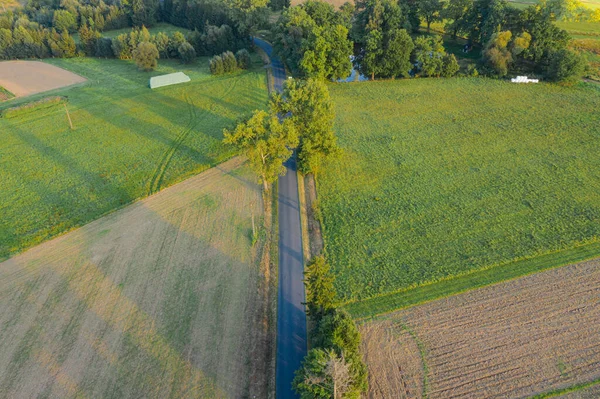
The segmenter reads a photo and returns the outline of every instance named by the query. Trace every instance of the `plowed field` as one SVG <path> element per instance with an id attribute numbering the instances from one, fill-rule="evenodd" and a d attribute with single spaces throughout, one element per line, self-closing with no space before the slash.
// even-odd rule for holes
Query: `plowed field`
<path id="1" fill-rule="evenodd" d="M 520 398 L 542 393 L 597 379 L 600 375 L 600 261 L 595 260 L 541 273 L 436 301 L 399 312 L 363 326 L 363 347 L 370 372 L 370 398 L 399 397 L 422 397 L 424 387 L 428 398 Z"/>
<path id="2" fill-rule="evenodd" d="M 4 87 L 18 97 L 25 96 L 84 82 L 87 80 L 76 74 L 53 65 L 37 61 L 4 61 L 0 63 L 0 86 Z"/>

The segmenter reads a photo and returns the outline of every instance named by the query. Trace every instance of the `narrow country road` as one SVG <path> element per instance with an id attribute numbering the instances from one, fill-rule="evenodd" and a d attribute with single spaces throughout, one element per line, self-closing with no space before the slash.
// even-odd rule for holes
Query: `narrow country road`
<path id="1" fill-rule="evenodd" d="M 292 389 L 292 381 L 294 377 L 294 373 L 300 366 L 303 359 L 307 352 L 307 332 L 305 308 L 304 304 L 305 296 L 303 281 L 304 263 L 303 259 L 298 186 L 295 156 L 286 161 L 286 174 L 279 178 L 278 187 L 279 247 L 279 277 L 277 331 L 276 375 L 276 399 L 286 399 L 298 397 Z M 273 56 L 271 45 L 259 39 L 254 39 L 256 45 L 260 47 L 270 57 L 273 73 L 275 90 L 281 91 L 286 77 L 282 62 Z"/>

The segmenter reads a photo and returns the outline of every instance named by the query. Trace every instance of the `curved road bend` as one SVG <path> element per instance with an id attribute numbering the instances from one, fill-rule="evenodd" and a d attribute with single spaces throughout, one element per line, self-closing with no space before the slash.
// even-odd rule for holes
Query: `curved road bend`
<path id="1" fill-rule="evenodd" d="M 295 156 L 286 161 L 286 175 L 279 177 L 278 188 L 279 243 L 279 277 L 277 331 L 276 376 L 276 399 L 286 399 L 298 397 L 292 389 L 292 383 L 295 371 L 300 368 L 303 359 L 307 352 L 307 332 L 305 306 L 303 304 L 305 297 L 303 278 L 304 263 L 303 259 L 298 186 Z M 281 91 L 286 77 L 285 70 L 280 60 L 273 57 L 271 45 L 262 40 L 255 38 L 253 42 L 270 56 L 273 73 L 275 90 Z"/>

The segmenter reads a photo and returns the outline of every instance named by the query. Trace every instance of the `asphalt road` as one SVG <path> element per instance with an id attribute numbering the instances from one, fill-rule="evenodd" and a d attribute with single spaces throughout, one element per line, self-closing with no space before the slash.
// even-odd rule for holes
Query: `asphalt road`
<path id="1" fill-rule="evenodd" d="M 303 272 L 304 268 L 297 177 L 295 156 L 286 161 L 286 175 L 279 177 L 278 188 L 279 245 L 279 277 L 277 331 L 276 375 L 276 398 L 281 399 L 298 398 L 291 386 L 295 371 L 300 368 L 301 363 L 307 352 L 307 332 L 305 306 L 305 294 L 303 282 Z M 259 39 L 255 39 L 255 43 L 269 55 L 272 65 L 275 90 L 281 91 L 286 78 L 284 66 L 279 60 L 273 57 L 271 45 Z"/>

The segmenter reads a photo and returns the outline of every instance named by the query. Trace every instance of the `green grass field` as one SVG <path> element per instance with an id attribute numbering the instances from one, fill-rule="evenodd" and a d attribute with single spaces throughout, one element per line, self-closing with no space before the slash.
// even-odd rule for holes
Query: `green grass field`
<path id="1" fill-rule="evenodd" d="M 544 84 L 527 86 L 485 79 L 417 80 L 330 85 L 337 113 L 336 130 L 345 155 L 328 166 L 319 178 L 320 209 L 324 222 L 327 255 L 337 276 L 336 287 L 342 301 L 346 303 L 401 292 L 409 288 L 462 275 L 479 270 L 497 268 L 497 278 L 512 278 L 532 271 L 540 265 L 517 268 L 513 275 L 502 275 L 501 268 L 511 262 L 595 242 L 600 238 L 600 159 L 598 152 L 600 141 L 600 89 L 591 85 L 568 88 Z M 371 306 L 368 313 L 392 310 L 394 300 L 386 300 L 388 304 Z M 546 259 L 544 268 L 556 266 L 555 262 Z M 472 281 L 458 289 L 468 289 Z M 435 296 L 426 294 L 425 301 Z"/>
<path id="2" fill-rule="evenodd" d="M 89 81 L 80 86 L 9 101 L 0 105 L 0 109 L 51 95 L 59 94 L 68 97 L 68 106 L 75 130 L 70 130 L 63 105 L 46 108 L 12 118 L 0 118 L 0 229 L 0 259 L 37 244 L 53 236 L 97 218 L 101 215 L 206 169 L 229 158 L 233 153 L 221 144 L 223 128 L 232 126 L 238 118 L 266 105 L 267 97 L 265 74 L 257 57 L 254 70 L 213 78 L 208 71 L 208 59 L 202 58 L 190 66 L 184 66 L 173 60 L 160 60 L 158 70 L 151 73 L 139 72 L 132 62 L 86 58 L 47 60 L 52 63 L 86 77 Z M 190 83 L 153 90 L 148 89 L 148 77 L 181 70 L 192 78 Z"/>

